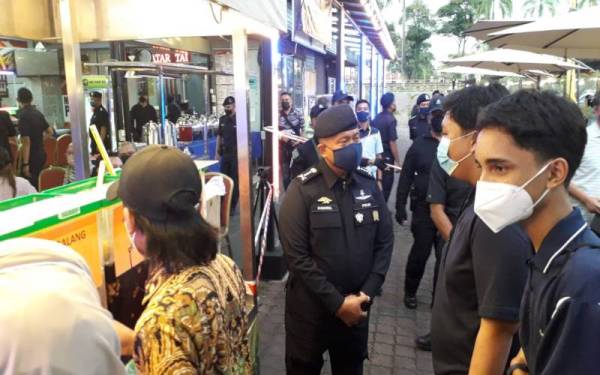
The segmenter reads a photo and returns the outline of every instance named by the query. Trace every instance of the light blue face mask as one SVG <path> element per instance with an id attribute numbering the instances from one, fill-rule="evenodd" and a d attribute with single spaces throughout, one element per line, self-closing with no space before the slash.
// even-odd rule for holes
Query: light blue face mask
<path id="1" fill-rule="evenodd" d="M 449 148 L 451 143 L 458 140 L 463 139 L 475 133 L 473 132 L 469 133 L 451 140 L 447 136 L 442 137 L 437 149 L 437 159 L 440 165 L 445 172 L 450 176 L 452 176 L 453 172 L 458 168 L 459 164 L 470 156 L 472 152 L 470 152 L 464 157 L 457 161 L 452 160 L 449 156 Z"/>

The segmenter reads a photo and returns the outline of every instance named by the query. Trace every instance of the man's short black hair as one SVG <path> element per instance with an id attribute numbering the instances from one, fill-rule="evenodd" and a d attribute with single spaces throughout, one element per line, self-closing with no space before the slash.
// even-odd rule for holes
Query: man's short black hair
<path id="1" fill-rule="evenodd" d="M 568 184 L 581 162 L 587 140 L 586 121 L 577 105 L 549 91 L 540 92 L 531 90 L 522 90 L 490 105 L 481 113 L 478 120 L 477 129 L 494 128 L 499 129 L 509 134 L 520 147 L 534 153 L 537 159 L 542 163 L 555 158 L 563 158 L 568 162 L 569 171 L 564 185 Z"/>
<path id="2" fill-rule="evenodd" d="M 458 91 L 453 92 L 444 99 L 443 108 L 459 125 L 463 130 L 470 131 L 475 129 L 477 122 L 477 118 L 479 111 L 488 105 L 510 94 L 504 86 L 494 83 L 487 86 L 476 85 L 467 87 Z"/>
<path id="3" fill-rule="evenodd" d="M 280 98 L 282 98 L 284 96 L 290 96 L 290 98 L 292 97 L 290 93 L 286 91 L 284 91 L 280 93 Z"/>
<path id="4" fill-rule="evenodd" d="M 32 92 L 27 88 L 23 87 L 19 89 L 17 93 L 17 101 L 24 104 L 29 104 L 33 101 L 33 97 Z"/>
<path id="5" fill-rule="evenodd" d="M 355 109 L 358 108 L 359 105 L 363 103 L 366 103 L 370 108 L 370 102 L 369 104 L 368 100 L 365 99 L 361 99 L 356 102 Z"/>

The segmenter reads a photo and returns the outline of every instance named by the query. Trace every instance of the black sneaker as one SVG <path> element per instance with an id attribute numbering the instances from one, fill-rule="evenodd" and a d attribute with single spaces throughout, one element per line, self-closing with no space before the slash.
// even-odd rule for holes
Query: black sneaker
<path id="1" fill-rule="evenodd" d="M 404 301 L 405 306 L 409 309 L 416 309 L 417 307 L 417 299 L 415 295 L 413 295 L 405 294 Z"/>
<path id="2" fill-rule="evenodd" d="M 416 347 L 421 350 L 423 351 L 427 351 L 431 352 L 431 335 L 432 334 L 428 333 L 427 334 L 422 336 L 418 336 L 415 340 Z"/>

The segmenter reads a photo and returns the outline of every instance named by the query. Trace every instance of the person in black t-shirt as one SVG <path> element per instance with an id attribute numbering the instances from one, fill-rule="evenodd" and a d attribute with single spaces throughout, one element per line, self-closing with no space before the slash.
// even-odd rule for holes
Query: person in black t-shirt
<path id="1" fill-rule="evenodd" d="M 531 255 L 530 243 L 522 229 L 514 224 L 495 234 L 475 215 L 472 194 L 465 205 L 442 255 L 434 299 L 431 323 L 432 355 L 435 374 L 503 374 L 510 360 L 518 349 L 517 333 L 519 322 L 519 310 L 527 273 L 527 260 Z M 486 87 L 474 86 L 455 92 L 445 99 L 444 106 L 446 113 L 443 124 L 443 137 L 438 147 L 437 158 L 442 168 L 450 175 L 475 185 L 481 174 L 473 155 L 473 145 L 476 139 L 475 128 L 479 110 L 507 95 L 508 91 L 498 83 Z"/>
<path id="2" fill-rule="evenodd" d="M 11 119 L 9 113 L 5 111 L 0 111 L 0 146 L 8 150 L 9 154 L 9 158 L 13 163 L 13 156 L 11 152 L 11 144 L 16 145 L 16 131 Z M 0 98 L 0 108 L 2 103 Z"/>
<path id="3" fill-rule="evenodd" d="M 93 110 L 93 114 L 89 124 L 97 127 L 101 139 L 107 152 L 112 150 L 111 144 L 110 127 L 110 119 L 107 111 L 102 104 L 102 94 L 99 92 L 94 92 L 90 94 L 91 99 L 90 104 Z M 91 144 L 91 154 L 96 156 L 99 152 L 93 138 L 90 132 Z"/>
<path id="4" fill-rule="evenodd" d="M 238 179 L 237 131 L 236 122 L 236 114 L 235 101 L 234 97 L 230 96 L 224 99 L 223 105 L 225 113 L 219 120 L 219 125 L 217 133 L 216 159 L 220 161 L 220 171 L 231 178 L 234 183 L 234 189 L 232 195 L 231 208 L 230 213 L 233 214 L 237 204 L 239 194 Z"/>
<path id="5" fill-rule="evenodd" d="M 21 109 L 18 116 L 18 125 L 22 147 L 22 153 L 23 157 L 21 174 L 29 180 L 32 185 L 37 189 L 39 176 L 46 161 L 46 156 L 44 146 L 44 133 L 48 136 L 52 136 L 52 130 L 42 113 L 32 106 L 33 97 L 31 91 L 26 88 L 19 88 L 17 96 L 17 100 Z"/>
<path id="6" fill-rule="evenodd" d="M 131 129 L 134 142 L 141 142 L 142 140 L 143 126 L 147 123 L 151 121 L 158 122 L 157 112 L 153 106 L 148 103 L 148 97 L 142 94 L 139 98 L 139 102 L 132 107 L 130 112 L 131 124 Z"/>
<path id="7" fill-rule="evenodd" d="M 396 109 L 395 99 L 393 93 L 386 93 L 381 98 L 380 103 L 383 109 L 372 121 L 372 126 L 378 129 L 380 133 L 383 146 L 383 158 L 386 164 L 399 164 L 399 155 L 396 142 L 398 138 L 397 133 L 397 122 L 394 113 Z M 389 168 L 383 171 L 381 184 L 382 183 L 383 192 L 386 202 L 389 198 L 394 180 L 394 170 Z"/>

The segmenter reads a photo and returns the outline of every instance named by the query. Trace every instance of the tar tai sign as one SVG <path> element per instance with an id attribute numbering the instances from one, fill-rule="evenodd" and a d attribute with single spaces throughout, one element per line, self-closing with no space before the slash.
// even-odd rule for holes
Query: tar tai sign
<path id="1" fill-rule="evenodd" d="M 190 54 L 188 51 L 176 50 L 157 46 L 153 46 L 151 50 L 152 62 L 157 64 L 172 63 L 190 63 Z"/>

